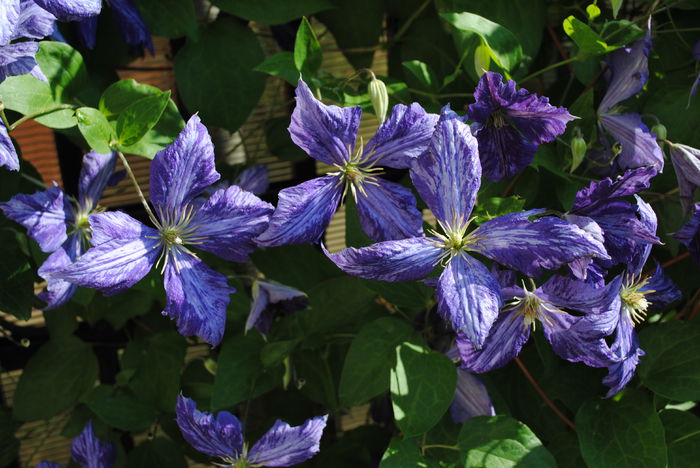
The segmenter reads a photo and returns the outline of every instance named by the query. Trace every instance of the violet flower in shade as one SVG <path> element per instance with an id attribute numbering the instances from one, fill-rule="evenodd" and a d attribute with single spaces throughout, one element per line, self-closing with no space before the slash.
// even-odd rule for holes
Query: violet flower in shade
<path id="1" fill-rule="evenodd" d="M 279 315 L 284 315 L 307 308 L 309 302 L 306 294 L 294 288 L 273 281 L 265 280 L 256 280 L 252 286 L 252 295 L 253 299 L 250 312 L 245 327 L 246 332 L 252 328 L 256 328 L 259 332 L 264 334 L 268 333 L 274 319 Z"/>
<path id="2" fill-rule="evenodd" d="M 253 241 L 267 226 L 273 206 L 236 186 L 216 191 L 203 205 L 196 204 L 192 201 L 221 176 L 215 169 L 213 145 L 206 129 L 197 115 L 191 117 L 186 126 L 174 142 L 156 154 L 151 164 L 150 183 L 150 198 L 158 214 L 150 218 L 156 229 L 151 228 L 122 212 L 108 212 L 92 215 L 89 220 L 92 231 L 92 248 L 78 258 L 76 262 L 59 271 L 52 272 L 50 276 L 82 286 L 98 289 L 110 295 L 126 290 L 142 279 L 157 262 L 161 265 L 167 301 L 164 313 L 175 319 L 182 335 L 197 335 L 214 346 L 222 340 L 230 294 L 236 291 L 227 284 L 227 278 L 209 267 L 190 250 L 189 245 L 231 261 L 245 262 L 256 246 Z"/>
<path id="3" fill-rule="evenodd" d="M 143 48 L 148 49 L 151 55 L 155 55 L 154 48 L 150 31 L 133 0 L 110 0 L 109 3 L 113 17 L 116 22 L 124 42 L 133 47 L 141 55 Z M 77 23 L 78 36 L 85 47 L 91 49 L 95 47 L 98 19 L 97 12 Z"/>
<path id="4" fill-rule="evenodd" d="M 82 432 L 77 438 L 73 440 L 71 447 L 71 453 L 73 460 L 77 462 L 84 468 L 112 468 L 115 462 L 117 453 L 116 446 L 112 443 L 106 443 L 97 438 L 93 431 L 92 422 L 89 421 Z"/>
<path id="5" fill-rule="evenodd" d="M 681 292 L 677 287 L 664 273 L 659 264 L 651 275 L 644 275 L 642 271 L 651 251 L 652 244 L 635 246 L 635 254 L 623 274 L 615 278 L 611 283 L 619 285 L 620 307 L 613 316 L 614 331 L 615 337 L 610 349 L 614 363 L 608 367 L 609 374 L 603 379 L 603 383 L 610 388 L 607 397 L 611 397 L 620 391 L 632 378 L 640 357 L 645 354 L 639 347 L 639 342 L 634 329 L 635 324 L 643 322 L 649 309 L 661 309 L 680 298 Z M 638 198 L 638 203 L 643 221 L 651 231 L 656 232 L 657 218 L 650 205 Z"/>
<path id="6" fill-rule="evenodd" d="M 234 179 L 233 184 L 238 186 L 243 189 L 257 195 L 265 193 L 269 187 L 269 171 L 266 165 L 262 164 L 257 164 L 245 169 Z"/>
<path id="7" fill-rule="evenodd" d="M 45 309 L 50 310 L 65 304 L 75 293 L 77 286 L 61 279 L 53 277 L 52 273 L 63 269 L 74 261 L 89 247 L 91 232 L 88 220 L 90 215 L 101 211 L 97 204 L 106 186 L 117 182 L 121 177 L 121 173 L 113 174 L 116 163 L 116 153 L 105 155 L 92 151 L 84 156 L 79 179 L 77 200 L 71 203 L 65 193 L 57 186 L 30 194 L 17 194 L 8 201 L 0 204 L 0 208 L 8 218 L 24 226 L 29 234 L 39 245 L 42 251 L 51 253 L 38 270 L 39 275 L 47 281 L 47 290 L 39 294 L 39 298 L 47 302 Z"/>
<path id="8" fill-rule="evenodd" d="M 18 154 L 4 124 L 0 121 L 0 167 L 5 167 L 10 170 L 18 171 L 20 166 Z"/>
<path id="9" fill-rule="evenodd" d="M 47 11 L 51 13 L 57 18 L 62 21 L 72 21 L 86 18 L 100 14 L 102 6 L 102 0 L 33 0 L 40 6 Z"/>
<path id="10" fill-rule="evenodd" d="M 422 236 L 422 218 L 411 190 L 399 184 L 379 178 L 380 166 L 402 169 L 409 168 L 413 160 L 425 150 L 439 116 L 427 113 L 417 104 L 395 106 L 390 115 L 380 126 L 372 139 L 363 147 L 355 147 L 362 112 L 360 107 L 342 108 L 332 105 L 326 105 L 315 99 L 308 86 L 301 79 L 296 90 L 296 105 L 289 130 L 293 141 L 315 159 L 336 167 L 338 171 L 280 191 L 278 204 L 267 231 L 258 238 L 259 245 L 272 246 L 315 242 L 319 240 L 346 192 L 350 190 L 356 199 L 357 209 L 363 231 L 374 241 Z"/>
<path id="11" fill-rule="evenodd" d="M 199 452 L 221 459 L 226 466 L 259 467 L 259 466 L 284 467 L 296 465 L 309 459 L 319 452 L 320 440 L 327 421 L 327 415 L 308 419 L 303 425 L 292 427 L 279 420 L 249 449 L 244 442 L 241 423 L 234 415 L 226 411 L 220 411 L 216 416 L 197 410 L 195 401 L 180 395 L 176 407 L 176 421 L 185 440 Z"/>
<path id="12" fill-rule="evenodd" d="M 485 385 L 475 376 L 469 372 L 457 367 L 457 381 L 454 398 L 450 406 L 450 415 L 454 424 L 461 424 L 474 417 L 483 415 L 486 416 L 495 416 L 496 414 L 492 401 Z M 445 354 L 449 357 L 454 360 L 459 358 L 458 348 L 454 346 Z"/>
<path id="13" fill-rule="evenodd" d="M 686 215 L 691 214 L 693 210 L 695 190 L 700 186 L 700 150 L 681 144 L 669 143 L 669 154 L 677 177 L 680 194 L 680 198 L 681 204 Z"/>
<path id="14" fill-rule="evenodd" d="M 680 230 L 676 232 L 673 236 L 687 247 L 692 257 L 699 266 L 700 264 L 700 203 L 696 203 L 694 207 L 694 211 L 690 220 L 683 225 Z"/>
<path id="15" fill-rule="evenodd" d="M 361 249 L 348 248 L 336 254 L 325 253 L 339 268 L 349 274 L 369 279 L 392 281 L 405 281 L 421 279 L 429 274 L 439 262 L 446 266 L 437 283 L 437 311 L 443 318 L 450 321 L 454 330 L 465 335 L 477 349 L 482 346 L 502 304 L 499 282 L 481 262 L 468 253 L 475 252 L 513 269 L 519 270 L 529 276 L 537 276 L 545 269 L 554 269 L 583 256 L 608 257 L 602 244 L 573 224 L 555 217 L 539 217 L 545 210 L 533 210 L 501 216 L 490 220 L 468 233 L 471 214 L 481 182 L 481 170 L 476 141 L 467 125 L 461 122 L 453 112 L 444 109 L 427 150 L 418 158 L 411 169 L 411 177 L 418 192 L 436 217 L 444 233 L 432 232 L 433 237 L 421 237 L 381 242 Z"/>
<path id="16" fill-rule="evenodd" d="M 575 118 L 563 107 L 550 106 L 548 97 L 540 97 L 523 89 L 516 90 L 516 83 L 510 79 L 504 83 L 501 74 L 487 71 L 482 75 L 474 93 L 476 102 L 469 106 L 468 116 L 474 123 L 473 130 L 478 142 L 481 164 L 487 181 L 495 182 L 512 176 L 530 164 L 539 144 L 553 141 L 556 137 L 564 133 L 567 123 Z"/>

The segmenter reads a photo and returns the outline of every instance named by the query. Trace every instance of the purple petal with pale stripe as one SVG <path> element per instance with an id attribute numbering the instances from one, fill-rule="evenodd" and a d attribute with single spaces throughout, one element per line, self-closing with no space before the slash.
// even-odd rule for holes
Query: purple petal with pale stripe
<path id="1" fill-rule="evenodd" d="M 610 75 L 607 91 L 598 108 L 598 113 L 604 113 L 620 102 L 641 92 L 648 77 L 648 58 L 651 48 L 650 29 L 645 38 L 637 41 L 630 46 L 617 49 L 610 54 L 608 62 L 608 68 Z"/>
<path id="2" fill-rule="evenodd" d="M 93 246 L 98 246 L 103 243 L 122 238 L 127 239 L 136 238 L 142 235 L 148 236 L 161 237 L 158 232 L 144 225 L 140 222 L 122 211 L 109 211 L 91 215 L 89 218 L 91 229 L 91 237 L 90 241 Z"/>
<path id="3" fill-rule="evenodd" d="M 603 384 L 611 388 L 606 395 L 607 399 L 613 396 L 623 389 L 632 378 L 639 362 L 639 358 L 645 354 L 639 347 L 639 341 L 630 317 L 628 316 L 626 312 L 622 312 L 616 331 L 615 339 L 610 349 L 614 358 L 618 362 L 608 367 L 609 374 L 602 379 Z"/>
<path id="4" fill-rule="evenodd" d="M 353 155 L 362 112 L 360 106 L 349 108 L 343 108 L 333 105 L 326 105 L 316 99 L 304 81 L 300 79 L 296 91 L 296 106 L 292 114 L 289 129 L 292 141 L 313 158 L 330 165 L 337 164 L 343 164 Z"/>
<path id="5" fill-rule="evenodd" d="M 270 221 L 268 229 L 257 239 L 258 244 L 265 246 L 276 246 L 286 244 L 297 244 L 318 242 L 338 207 L 343 191 L 343 187 L 337 175 L 328 175 L 323 177 L 312 179 L 296 186 L 284 189 L 279 192 L 279 201 Z"/>
<path id="6" fill-rule="evenodd" d="M 508 214 L 487 221 L 469 235 L 476 239 L 475 245 L 470 248 L 510 268 L 518 270 L 529 276 L 537 276 L 545 269 L 555 269 L 578 258 L 592 256 L 604 259 L 609 258 L 601 243 L 573 224 L 554 217 L 543 217 L 530 221 L 528 217 L 544 212 L 541 210 L 531 210 L 525 212 Z"/>
<path id="7" fill-rule="evenodd" d="M 656 138 L 642 121 L 640 115 L 635 113 L 625 114 L 600 114 L 600 123 L 622 147 L 620 154 L 616 157 L 616 161 L 620 168 L 625 169 L 636 168 L 644 166 L 654 166 L 658 172 L 662 172 L 664 165 L 663 153 L 657 142 Z"/>
<path id="8" fill-rule="evenodd" d="M 19 170 L 19 158 L 15 148 L 4 124 L 0 122 L 0 167 L 7 167 L 7 169 L 16 171 Z"/>
<path id="9" fill-rule="evenodd" d="M 681 202 L 686 215 L 692 214 L 694 203 L 694 192 L 700 185 L 700 150 L 695 148 L 680 144 L 670 144 L 669 154 L 678 180 Z"/>
<path id="10" fill-rule="evenodd" d="M 28 41 L 27 42 L 13 43 L 0 48 L 0 83 L 10 76 L 18 76 L 26 74 L 30 74 L 35 77 L 44 81 L 48 81 L 42 73 L 36 61 L 35 56 L 39 49 L 39 43 Z"/>
<path id="11" fill-rule="evenodd" d="M 198 226 L 193 236 L 199 239 L 195 245 L 201 249 L 215 254 L 222 258 L 237 262 L 246 262 L 249 255 L 256 247 L 254 239 L 267 228 L 274 207 L 268 203 L 262 201 L 254 195 L 233 185 L 225 190 L 219 190 L 213 194 L 195 214 L 189 225 Z"/>
<path id="12" fill-rule="evenodd" d="M 393 282 L 418 280 L 432 272 L 440 257 L 443 253 L 443 249 L 438 247 L 435 239 L 420 237 L 382 242 L 366 247 L 360 248 L 347 248 L 340 252 L 331 254 L 324 248 L 325 254 L 343 271 L 348 274 L 368 279 L 380 280 Z"/>
<path id="13" fill-rule="evenodd" d="M 174 142 L 156 154 L 151 164 L 150 171 L 150 200 L 157 206 L 169 211 L 177 210 L 191 201 L 207 187 L 215 182 L 221 177 L 215 168 L 213 144 L 206 128 L 197 115 L 193 115 Z"/>
<path id="14" fill-rule="evenodd" d="M 308 300 L 305 294 L 297 289 L 274 282 L 268 281 L 256 281 L 253 286 L 253 302 L 251 306 L 251 310 L 246 323 L 245 330 L 247 331 L 254 327 L 262 333 L 268 333 L 269 330 L 277 311 L 291 312 L 304 309 L 308 306 Z"/>
<path id="15" fill-rule="evenodd" d="M 195 401 L 179 394 L 175 410 L 176 420 L 184 439 L 199 452 L 215 457 L 224 458 L 228 457 L 237 458 L 243 448 L 243 441 L 242 426 L 239 420 L 232 414 L 226 411 L 220 411 L 215 417 L 211 414 L 197 410 Z"/>
<path id="16" fill-rule="evenodd" d="M 480 128 L 475 124 L 475 134 L 478 142 L 479 156 L 484 175 L 489 182 L 496 182 L 511 177 L 529 165 L 532 161 L 538 146 L 528 141 L 516 130 L 509 126 L 497 128 L 491 125 Z"/>
<path id="17" fill-rule="evenodd" d="M 119 27 L 121 35 L 127 44 L 141 48 L 147 48 L 152 55 L 155 55 L 151 35 L 148 27 L 138 10 L 133 0 L 110 0 L 110 4 L 113 16 Z"/>
<path id="18" fill-rule="evenodd" d="M 213 270 L 192 254 L 173 248 L 164 272 L 164 284 L 167 301 L 164 313 L 175 319 L 179 332 L 185 336 L 195 335 L 214 346 L 219 344 L 223 336 L 226 319 L 226 310 L 230 300 L 230 295 L 236 290 L 228 285 L 226 276 Z"/>
<path id="19" fill-rule="evenodd" d="M 80 173 L 78 185 L 79 203 L 87 212 L 96 206 L 112 176 L 116 165 L 117 155 L 114 151 L 109 154 L 101 154 L 93 150 L 88 153 L 84 156 Z"/>
<path id="20" fill-rule="evenodd" d="M 652 166 L 646 166 L 638 168 L 627 170 L 622 175 L 618 175 L 614 180 L 609 177 L 597 182 L 591 182 L 588 188 L 585 188 L 577 192 L 574 205 L 571 212 L 590 216 L 590 213 L 595 213 L 596 209 L 607 204 L 611 199 L 636 194 L 649 188 L 652 179 L 658 172 L 656 168 Z"/>
<path id="21" fill-rule="evenodd" d="M 51 13 L 61 21 L 72 21 L 98 15 L 100 13 L 102 5 L 102 0 L 33 0 L 40 6 Z"/>
<path id="22" fill-rule="evenodd" d="M 648 283 L 644 287 L 640 288 L 640 292 L 646 292 L 645 298 L 649 301 L 649 306 L 651 310 L 662 310 L 672 303 L 678 301 L 682 296 L 681 290 L 678 287 L 664 272 L 660 264 L 657 264 L 656 268 L 650 278 Z"/>
<path id="23" fill-rule="evenodd" d="M 233 182 L 233 184 L 238 186 L 243 189 L 254 194 L 259 195 L 267 191 L 269 184 L 269 171 L 266 165 L 262 164 L 257 164 L 242 171 Z"/>
<path id="24" fill-rule="evenodd" d="M 611 365 L 614 360 L 598 324 L 604 316 L 594 315 L 580 316 L 576 317 L 565 313 L 549 313 L 545 311 L 547 318 L 541 321 L 543 328 L 544 334 L 557 355 L 571 362 L 582 362 L 591 367 L 605 367 Z"/>
<path id="25" fill-rule="evenodd" d="M 387 119 L 382 123 L 373 137 L 364 148 L 364 156 L 371 155 L 366 163 L 370 164 L 401 169 L 407 169 L 411 167 L 412 162 L 426 150 L 438 120 L 439 115 L 427 113 L 418 103 L 412 103 L 409 107 L 402 104 L 395 105 Z"/>
<path id="26" fill-rule="evenodd" d="M 437 287 L 437 311 L 444 319 L 449 321 L 456 333 L 465 335 L 475 348 L 479 348 L 483 346 L 492 324 L 496 321 L 502 301 L 499 284 L 497 280 L 481 262 L 465 254 L 453 257 L 440 276 Z"/>
<path id="27" fill-rule="evenodd" d="M 0 47 L 6 44 L 13 38 L 15 30 L 19 21 L 20 13 L 20 0 L 6 0 L 0 3 Z"/>
<path id="28" fill-rule="evenodd" d="M 42 39 L 53 34 L 56 18 L 49 12 L 37 5 L 34 0 L 22 0 L 21 5 L 21 10 L 15 31 L 14 30 L 13 39 L 25 38 Z"/>
<path id="29" fill-rule="evenodd" d="M 38 275 L 47 280 L 47 290 L 41 293 L 37 296 L 48 304 L 42 309 L 47 310 L 55 309 L 68 302 L 77 290 L 77 286 L 67 281 L 51 277 L 50 273 L 62 270 L 76 260 L 76 258 L 82 254 L 81 240 L 79 234 L 71 234 L 63 245 L 49 256 L 44 262 L 38 270 Z"/>
<path id="30" fill-rule="evenodd" d="M 445 223 L 452 223 L 461 219 L 466 220 L 471 213 L 481 181 L 481 168 L 476 140 L 472 135 L 468 126 L 455 117 L 452 112 L 443 110 L 427 151 L 415 161 L 411 169 L 411 178 L 419 194 L 438 219 Z"/>
<path id="31" fill-rule="evenodd" d="M 483 345 L 480 349 L 476 349 L 470 340 L 458 333 L 457 343 L 460 354 L 462 368 L 475 373 L 483 373 L 503 366 L 517 356 L 530 336 L 530 327 L 525 324 L 523 316 L 516 311 L 501 313 L 491 328 Z"/>
<path id="32" fill-rule="evenodd" d="M 66 240 L 68 224 L 72 221 L 72 209 L 69 203 L 65 198 L 64 192 L 59 187 L 52 187 L 44 191 L 38 191 L 33 194 L 18 194 L 14 196 L 7 202 L 0 204 L 0 208 L 8 218 L 20 224 L 26 228 L 29 236 L 33 238 L 44 252 L 52 252 L 59 248 Z"/>
<path id="33" fill-rule="evenodd" d="M 423 236 L 422 221 L 422 213 L 417 209 L 415 197 L 410 189 L 399 184 L 378 178 L 376 181 L 377 185 L 366 183 L 362 185 L 366 193 L 357 192 L 357 210 L 363 231 L 374 241 L 394 240 Z"/>
<path id="34" fill-rule="evenodd" d="M 694 210 L 691 219 L 682 226 L 680 230 L 673 234 L 674 239 L 675 238 L 686 246 L 695 262 L 700 265 L 700 203 L 695 203 Z"/>
<path id="35" fill-rule="evenodd" d="M 255 328 L 265 335 L 269 330 L 272 323 L 272 317 L 264 313 L 270 301 L 269 295 L 265 289 L 259 287 L 259 283 L 256 283 L 253 287 L 253 299 L 250 312 L 247 319 L 245 327 L 245 331 Z"/>
<path id="36" fill-rule="evenodd" d="M 71 453 L 73 460 L 77 462 L 84 468 L 112 468 L 116 462 L 117 450 L 114 443 L 106 443 L 97 438 L 93 430 L 92 422 L 89 421 L 79 436 L 74 439 L 71 445 Z"/>
<path id="37" fill-rule="evenodd" d="M 477 377 L 466 371 L 461 369 L 457 369 L 457 383 L 454 398 L 450 408 L 450 413 L 452 420 L 455 424 L 461 424 L 474 417 L 483 415 L 486 416 L 495 416 L 495 411 L 491 399 L 485 386 Z"/>
<path id="38" fill-rule="evenodd" d="M 651 252 L 653 245 L 661 243 L 660 241 L 648 242 L 633 238 L 633 242 L 630 261 L 628 263 L 627 268 L 628 272 L 638 275 L 642 272 L 644 266 Z M 641 199 L 638 195 L 634 195 L 637 203 L 636 207 L 639 216 L 639 220 L 644 232 L 652 233 L 656 239 L 656 232 L 658 224 L 658 219 L 650 204 Z"/>
<path id="39" fill-rule="evenodd" d="M 327 422 L 327 415 L 309 419 L 299 426 L 293 427 L 278 419 L 271 429 L 263 435 L 248 453 L 247 460 L 254 465 L 277 467 L 284 467 L 296 465 L 310 459 L 320 451 L 320 440 Z"/>

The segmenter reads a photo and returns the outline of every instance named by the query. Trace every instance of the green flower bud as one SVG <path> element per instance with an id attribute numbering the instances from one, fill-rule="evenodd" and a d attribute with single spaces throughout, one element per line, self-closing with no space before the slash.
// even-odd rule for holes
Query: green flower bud
<path id="1" fill-rule="evenodd" d="M 667 137 L 667 130 L 666 128 L 663 124 L 659 123 L 654 126 L 653 126 L 651 130 L 656 136 L 657 140 L 665 140 Z"/>
<path id="2" fill-rule="evenodd" d="M 388 92 L 384 83 L 373 75 L 368 87 L 369 95 L 374 108 L 375 113 L 381 125 L 384 121 L 388 110 L 389 102 Z"/>
<path id="3" fill-rule="evenodd" d="M 484 73 L 484 72 L 489 70 L 491 58 L 491 52 L 489 46 L 482 44 L 475 49 L 474 56 L 474 63 L 475 71 L 478 77 L 481 77 Z"/>
<path id="4" fill-rule="evenodd" d="M 570 145 L 572 156 L 572 162 L 570 172 L 571 173 L 578 168 L 583 161 L 587 150 L 587 146 L 586 142 L 577 128 L 572 139 Z"/>

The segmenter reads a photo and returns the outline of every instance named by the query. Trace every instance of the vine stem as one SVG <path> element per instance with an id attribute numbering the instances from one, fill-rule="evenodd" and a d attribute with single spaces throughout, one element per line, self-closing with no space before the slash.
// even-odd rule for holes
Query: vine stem
<path id="1" fill-rule="evenodd" d="M 76 106 L 69 104 L 62 104 L 44 109 L 40 111 L 23 116 L 8 127 L 8 131 L 11 132 L 17 128 L 20 125 L 25 122 L 36 118 L 59 110 L 70 109 L 75 109 Z"/>
<path id="2" fill-rule="evenodd" d="M 160 227 L 160 224 L 157 219 L 155 215 L 151 209 L 144 195 L 132 170 L 127 160 L 122 152 L 117 151 L 118 156 L 125 168 L 129 177 L 137 192 L 141 202 L 145 209 L 150 219 L 156 227 Z"/>
<path id="3" fill-rule="evenodd" d="M 571 63 L 577 60 L 577 55 L 564 60 L 557 62 L 532 73 L 521 80 L 519 80 L 523 83 L 548 71 Z"/>
<path id="4" fill-rule="evenodd" d="M 422 453 L 425 453 L 425 450 L 430 449 L 436 448 L 449 450 L 458 451 L 461 449 L 457 446 L 450 445 L 436 444 L 428 444 L 426 445 L 422 445 L 421 448 Z"/>
<path id="5" fill-rule="evenodd" d="M 527 368 L 517 355 L 514 360 L 524 375 L 531 384 L 535 390 L 541 397 L 545 402 L 565 424 L 575 431 L 576 431 L 576 427 L 574 423 L 565 416 L 559 409 L 547 396 L 543 390 L 532 376 Z"/>

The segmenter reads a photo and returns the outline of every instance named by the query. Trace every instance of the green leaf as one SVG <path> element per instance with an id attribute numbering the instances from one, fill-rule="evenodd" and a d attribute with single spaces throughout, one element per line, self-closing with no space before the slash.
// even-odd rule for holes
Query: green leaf
<path id="1" fill-rule="evenodd" d="M 532 431 L 524 424 L 508 416 L 500 415 L 494 417 L 482 416 L 471 419 L 464 423 L 460 431 L 458 445 L 465 453 L 466 461 L 465 466 L 476 468 L 488 468 L 492 467 L 507 468 L 511 467 L 526 468 L 530 467 L 537 468 L 556 467 L 555 460 Z"/>
<path id="2" fill-rule="evenodd" d="M 127 466 L 134 468 L 186 468 L 187 464 L 183 454 L 179 446 L 168 439 L 159 437 L 154 439 L 144 441 L 128 454 Z"/>
<path id="3" fill-rule="evenodd" d="M 220 17 L 203 31 L 198 42 L 188 42 L 178 53 L 175 60 L 175 72 L 179 94 L 186 107 L 194 112 L 198 112 L 206 124 L 222 127 L 232 132 L 236 131 L 245 121 L 262 96 L 265 85 L 264 75 L 252 70 L 265 59 L 256 35 L 245 25 L 231 18 Z M 256 0 L 255 4 L 265 3 Z"/>
<path id="4" fill-rule="evenodd" d="M 482 200 L 480 200 L 473 214 L 476 216 L 475 223 L 480 225 L 489 220 L 503 215 L 522 211 L 526 200 L 515 196 L 505 198 L 499 197 L 493 197 Z"/>
<path id="5" fill-rule="evenodd" d="M 617 21 L 609 21 L 604 24 L 600 34 L 609 46 L 623 46 L 631 43 L 643 37 L 647 32 L 629 20 L 619 20 Z"/>
<path id="6" fill-rule="evenodd" d="M 349 348 L 344 363 L 339 386 L 339 398 L 341 407 L 350 407 L 362 404 L 389 389 L 389 379 L 391 370 L 396 364 L 396 346 L 410 339 L 415 333 L 411 326 L 399 319 L 388 317 L 383 317 L 368 323 L 362 327 Z"/>
<path id="7" fill-rule="evenodd" d="M 307 81 L 317 74 L 322 62 L 322 54 L 320 45 L 315 33 L 306 17 L 303 17 L 300 25 L 297 31 L 294 50 L 294 63 L 296 68 Z"/>
<path id="8" fill-rule="evenodd" d="M 611 467 L 662 468 L 666 466 L 667 460 L 663 426 L 650 398 L 645 393 L 627 388 L 620 401 L 598 399 L 585 403 L 577 412 L 575 421 L 583 458 L 589 467 Z"/>
<path id="9" fill-rule="evenodd" d="M 694 465 L 700 457 L 700 418 L 689 412 L 671 409 L 662 411 L 659 416 L 664 426 L 666 443 L 668 450 L 668 468 L 682 468 Z"/>
<path id="10" fill-rule="evenodd" d="M 391 371 L 390 384 L 393 412 L 397 424 L 404 433 L 405 438 L 422 434 L 434 426 L 446 411 L 453 400 L 456 383 L 456 370 L 451 360 L 445 355 L 411 343 L 404 343 L 396 347 L 396 365 Z"/>
<path id="11" fill-rule="evenodd" d="M 290 354 L 299 343 L 299 340 L 296 339 L 292 340 L 284 340 L 266 344 L 261 351 L 260 359 L 264 367 L 268 368 L 280 365 L 284 360 Z"/>
<path id="12" fill-rule="evenodd" d="M 358 248 L 371 245 L 373 242 L 367 235 L 362 228 L 360 221 L 360 217 L 357 208 L 356 202 L 354 197 L 350 196 L 346 198 L 345 205 L 345 242 L 348 247 L 350 246 Z"/>
<path id="13" fill-rule="evenodd" d="M 430 91 L 436 91 L 438 88 L 438 80 L 434 73 L 427 64 L 418 60 L 408 61 L 402 62 L 402 66 L 408 70 L 412 75 L 418 79 L 424 89 Z"/>
<path id="14" fill-rule="evenodd" d="M 165 91 L 159 95 L 144 97 L 128 105 L 119 115 L 116 126 L 117 137 L 120 147 L 127 147 L 135 144 L 143 138 L 157 123 L 160 119 L 170 99 L 170 91 Z"/>
<path id="15" fill-rule="evenodd" d="M 102 154 L 108 154 L 111 150 L 110 145 L 113 138 L 113 130 L 106 117 L 98 109 L 87 107 L 81 107 L 75 111 L 75 116 L 77 120 L 79 129 L 81 133 L 91 148 Z"/>
<path id="16" fill-rule="evenodd" d="M 186 36 L 190 38 L 196 38 L 197 30 L 196 16 L 194 6 L 194 2 L 190 0 L 136 0 L 138 9 L 153 35 L 162 37 L 175 38 Z"/>
<path id="17" fill-rule="evenodd" d="M 213 3 L 226 12 L 247 20 L 273 25 L 278 24 L 285 23 L 303 16 L 307 16 L 333 7 L 333 3 L 328 0 L 297 0 L 291 1 L 265 0 L 214 0 Z"/>
<path id="18" fill-rule="evenodd" d="M 514 69 L 518 63 L 523 57 L 522 47 L 517 39 L 510 30 L 481 16 L 471 13 L 464 12 L 460 13 L 443 13 L 440 16 L 449 22 L 455 27 L 460 30 L 477 34 L 490 48 L 493 52 L 493 59 L 499 66 L 509 71 Z"/>
<path id="19" fill-rule="evenodd" d="M 607 43 L 602 39 L 600 35 L 587 25 L 573 16 L 570 16 L 563 21 L 563 26 L 565 33 L 578 45 L 580 54 L 589 54 L 596 55 L 603 54 L 615 49 L 615 47 L 609 47 Z"/>
<path id="20" fill-rule="evenodd" d="M 88 322 L 92 325 L 96 324 L 99 320 L 104 319 L 116 330 L 121 329 L 130 318 L 145 314 L 150 311 L 153 305 L 153 301 L 150 294 L 136 289 L 132 289 L 114 296 L 104 296 L 101 294 L 95 294 L 83 315 Z"/>
<path id="21" fill-rule="evenodd" d="M 613 12 L 613 18 L 617 18 L 620 9 L 623 3 L 623 0 L 611 0 L 611 4 Z"/>
<path id="22" fill-rule="evenodd" d="M 696 131 L 700 124 L 700 100 L 697 95 L 691 100 L 688 108 L 689 91 L 688 84 L 681 86 L 669 86 L 662 82 L 656 88 L 651 89 L 643 109 L 644 113 L 655 115 L 668 129 L 668 140 L 678 142 L 694 147 L 700 147 L 700 132 Z"/>
<path id="23" fill-rule="evenodd" d="M 290 116 L 280 117 L 268 120 L 266 124 L 266 141 L 268 150 L 274 155 L 285 161 L 298 162 L 308 160 L 308 155 L 291 140 L 290 135 L 287 129 L 290 124 Z M 297 80 L 299 75 L 295 68 L 294 70 Z"/>
<path id="24" fill-rule="evenodd" d="M 410 467 L 421 468 L 429 466 L 424 458 L 421 456 L 419 448 L 413 441 L 397 438 L 392 438 L 390 443 L 383 455 L 378 468 L 401 468 Z"/>
<path id="25" fill-rule="evenodd" d="M 23 421 L 47 419 L 73 406 L 83 394 L 93 387 L 98 377 L 98 363 L 90 345 L 76 338 L 70 338 L 57 343 L 50 341 L 42 346 L 30 359 L 21 376 L 15 393 L 13 413 L 15 418 Z"/>
<path id="26" fill-rule="evenodd" d="M 31 263 L 20 247 L 17 237 L 13 231 L 2 229 L 0 233 L 0 251 L 2 255 L 2 261 L 0 261 L 0 281 L 2 285 L 0 289 L 0 311 L 7 313 L 23 320 L 28 320 L 31 316 L 32 306 L 34 298 L 34 275 Z"/>
<path id="27" fill-rule="evenodd" d="M 253 70 L 282 78 L 293 86 L 297 85 L 299 78 L 299 72 L 295 65 L 295 56 L 293 52 L 284 51 L 275 54 L 267 58 L 260 64 L 253 69 Z"/>
<path id="28" fill-rule="evenodd" d="M 85 403 L 102 421 L 111 426 L 121 430 L 133 432 L 140 432 L 146 430 L 152 424 L 156 417 L 156 413 L 155 408 L 138 400 L 132 396 L 128 395 L 123 395 L 115 396 L 109 395 L 102 398 L 86 399 Z"/>
<path id="29" fill-rule="evenodd" d="M 676 401 L 700 400 L 700 325 L 694 322 L 680 321 L 673 321 L 644 328 L 640 334 L 640 347 L 645 350 L 646 354 L 640 361 L 638 373 L 642 383 L 659 395 Z"/>
<path id="30" fill-rule="evenodd" d="M 300 388 L 302 393 L 312 400 L 326 407 L 333 409 L 338 408 L 337 385 L 337 376 L 333 374 L 336 368 L 329 361 L 336 356 L 331 352 L 320 352 L 316 350 L 299 350 L 293 357 L 294 366 L 296 373 L 296 383 Z"/>
<path id="31" fill-rule="evenodd" d="M 344 275 L 320 250 L 310 245 L 299 245 L 297 246 L 287 246 L 271 248 L 256 251 L 251 256 L 254 264 L 269 278 L 279 282 L 305 291 L 320 282 L 332 278 Z"/>

